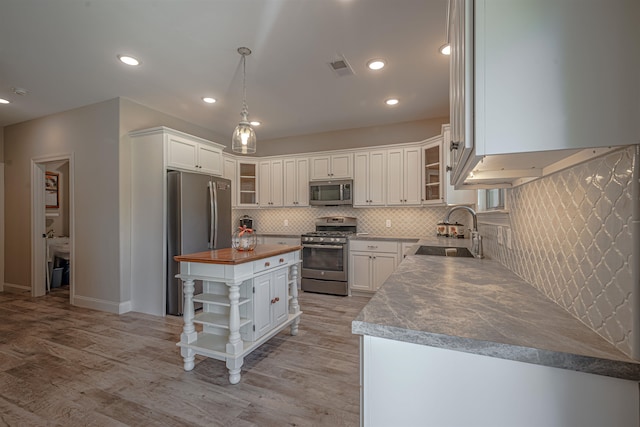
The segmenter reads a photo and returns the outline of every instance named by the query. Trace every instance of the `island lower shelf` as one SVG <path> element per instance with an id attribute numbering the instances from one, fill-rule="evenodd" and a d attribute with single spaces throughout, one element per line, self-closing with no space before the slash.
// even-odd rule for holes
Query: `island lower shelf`
<path id="1" fill-rule="evenodd" d="M 228 337 L 204 332 L 199 332 L 196 341 L 189 344 L 177 343 L 179 347 L 192 349 L 197 354 L 223 361 L 230 355 L 226 351 L 226 345 L 228 342 Z M 295 314 L 289 314 L 286 321 L 256 341 L 243 341 L 243 347 L 240 356 L 244 357 L 252 352 L 258 347 L 289 326 L 301 316 L 301 311 Z"/>

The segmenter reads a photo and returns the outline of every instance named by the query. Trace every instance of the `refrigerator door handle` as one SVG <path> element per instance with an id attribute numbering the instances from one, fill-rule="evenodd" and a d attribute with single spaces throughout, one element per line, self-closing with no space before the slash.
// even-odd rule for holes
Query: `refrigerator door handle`
<path id="1" fill-rule="evenodd" d="M 214 241 L 215 235 L 214 226 L 216 219 L 215 220 L 214 203 L 214 194 L 211 180 L 207 184 L 209 204 L 209 219 L 210 217 L 209 225 L 208 248 L 213 250 L 215 242 Z"/>
<path id="2" fill-rule="evenodd" d="M 214 249 L 218 247 L 218 235 L 217 231 L 218 225 L 218 204 L 217 183 L 214 181 L 209 181 L 212 189 L 212 213 L 213 223 L 211 227 L 212 235 L 212 241 Z"/>

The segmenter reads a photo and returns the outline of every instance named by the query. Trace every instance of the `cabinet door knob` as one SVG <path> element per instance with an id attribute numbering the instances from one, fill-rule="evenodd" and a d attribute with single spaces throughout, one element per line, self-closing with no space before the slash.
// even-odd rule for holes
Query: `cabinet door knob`
<path id="1" fill-rule="evenodd" d="M 271 300 L 271 304 L 275 304 L 275 303 L 279 302 L 279 297 L 275 297 L 275 298 Z"/>
<path id="2" fill-rule="evenodd" d="M 269 267 L 270 266 L 270 262 L 265 262 L 265 267 Z"/>
<path id="3" fill-rule="evenodd" d="M 280 258 L 279 261 L 281 263 L 285 262 L 284 258 Z M 285 244 L 285 242 L 280 242 L 280 244 Z"/>

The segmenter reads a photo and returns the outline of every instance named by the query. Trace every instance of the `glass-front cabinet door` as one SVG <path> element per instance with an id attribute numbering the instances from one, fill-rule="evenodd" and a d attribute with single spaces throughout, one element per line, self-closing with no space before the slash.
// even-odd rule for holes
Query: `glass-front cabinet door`
<path id="1" fill-rule="evenodd" d="M 238 161 L 238 168 L 237 166 L 238 174 L 238 206 L 247 206 L 256 207 L 258 204 L 258 197 L 257 190 L 258 186 L 257 163 L 253 162 L 246 162 Z"/>
<path id="2" fill-rule="evenodd" d="M 442 140 L 437 141 L 428 145 L 423 148 L 423 161 L 424 167 L 423 174 L 423 204 L 437 204 L 444 203 L 443 184 L 443 169 Z"/>

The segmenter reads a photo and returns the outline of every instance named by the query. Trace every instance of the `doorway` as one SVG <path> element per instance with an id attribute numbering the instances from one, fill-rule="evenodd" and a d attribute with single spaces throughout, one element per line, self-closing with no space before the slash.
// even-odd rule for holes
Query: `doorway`
<path id="1" fill-rule="evenodd" d="M 31 296 L 41 296 L 46 294 L 54 287 L 68 283 L 69 289 L 69 301 L 73 305 L 75 291 L 74 281 L 75 271 L 74 254 L 74 193 L 73 189 L 74 165 L 72 153 L 66 155 L 50 156 L 32 159 L 31 218 L 32 216 L 31 233 L 32 238 L 31 265 Z"/>

